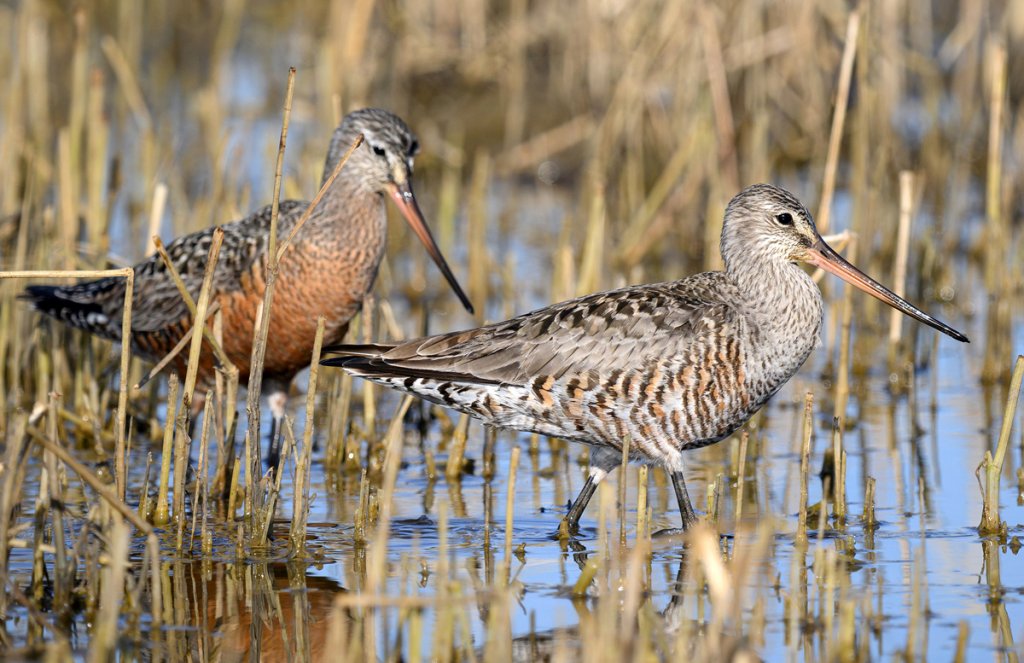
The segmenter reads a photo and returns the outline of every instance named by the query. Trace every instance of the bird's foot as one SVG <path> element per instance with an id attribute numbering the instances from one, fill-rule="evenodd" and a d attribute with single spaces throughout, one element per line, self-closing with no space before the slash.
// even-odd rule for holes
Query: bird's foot
<path id="1" fill-rule="evenodd" d="M 677 536 L 685 534 L 687 532 L 687 528 L 665 528 L 652 533 L 652 538 L 665 538 Z"/>
<path id="2" fill-rule="evenodd" d="M 659 538 L 676 536 L 684 534 L 698 524 L 699 519 L 695 512 L 691 511 L 682 513 L 682 526 L 677 528 L 666 528 L 653 533 L 651 538 Z"/>
<path id="3" fill-rule="evenodd" d="M 573 539 L 578 535 L 579 531 L 578 523 L 571 523 L 566 519 L 562 519 L 559 524 L 558 528 L 547 537 L 551 540 L 562 541 L 567 541 Z"/>

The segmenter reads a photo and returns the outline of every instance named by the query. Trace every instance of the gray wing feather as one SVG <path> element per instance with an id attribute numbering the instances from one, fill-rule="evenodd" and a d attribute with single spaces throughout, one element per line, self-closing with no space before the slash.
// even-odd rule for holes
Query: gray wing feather
<path id="1" fill-rule="evenodd" d="M 362 373 L 389 372 L 400 375 L 442 374 L 462 382 L 524 384 L 540 375 L 559 377 L 568 372 L 575 374 L 638 369 L 673 350 L 677 353 L 706 330 L 709 323 L 717 326 L 728 325 L 736 313 L 723 294 L 723 284 L 715 273 L 706 273 L 678 282 L 637 286 L 574 299 L 481 328 L 413 340 L 387 349 L 370 361 L 358 362 Z"/>

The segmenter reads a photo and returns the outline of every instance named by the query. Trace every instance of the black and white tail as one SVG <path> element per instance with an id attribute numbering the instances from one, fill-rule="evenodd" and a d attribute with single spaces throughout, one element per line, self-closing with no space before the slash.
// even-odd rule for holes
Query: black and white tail
<path id="1" fill-rule="evenodd" d="M 395 348 L 394 344 L 366 344 L 361 345 L 337 345 L 324 350 L 337 356 L 326 358 L 321 361 L 322 365 L 342 368 L 351 375 L 402 391 L 441 405 L 482 418 L 487 422 L 493 418 L 491 397 L 498 382 L 456 371 L 405 366 L 390 362 L 385 355 Z"/>
<path id="2" fill-rule="evenodd" d="M 120 340 L 121 318 L 114 320 L 103 305 L 117 295 L 116 290 L 124 286 L 116 278 L 108 278 L 70 286 L 28 286 L 19 297 L 29 301 L 35 309 L 68 325 L 114 340 Z"/>

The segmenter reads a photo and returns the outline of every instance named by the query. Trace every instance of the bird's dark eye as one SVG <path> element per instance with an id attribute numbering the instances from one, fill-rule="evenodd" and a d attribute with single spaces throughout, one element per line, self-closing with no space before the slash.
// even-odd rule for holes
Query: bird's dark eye
<path id="1" fill-rule="evenodd" d="M 794 222 L 792 215 L 788 212 L 784 212 L 779 214 L 775 216 L 776 221 L 781 225 L 788 226 L 792 226 Z"/>
<path id="2" fill-rule="evenodd" d="M 379 156 L 385 156 L 386 153 L 384 148 L 379 146 L 374 145 L 372 148 L 374 153 L 375 154 Z"/>
<path id="3" fill-rule="evenodd" d="M 413 156 L 417 155 L 419 151 L 420 147 L 418 141 L 414 139 L 409 146 L 408 151 L 408 155 Z"/>

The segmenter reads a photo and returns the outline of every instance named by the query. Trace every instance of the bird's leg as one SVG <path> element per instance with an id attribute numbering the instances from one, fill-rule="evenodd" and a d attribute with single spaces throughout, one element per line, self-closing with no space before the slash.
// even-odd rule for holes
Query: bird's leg
<path id="1" fill-rule="evenodd" d="M 267 460 L 268 466 L 275 471 L 280 459 L 280 440 L 283 433 L 283 420 L 286 409 L 287 399 L 287 390 L 276 388 L 268 394 L 268 404 L 272 415 L 272 419 L 270 437 Z"/>
<path id="2" fill-rule="evenodd" d="M 698 522 L 698 517 L 691 503 L 685 483 L 684 471 L 680 468 L 676 470 L 668 470 L 676 495 L 682 521 L 682 528 L 671 528 L 660 530 L 653 535 L 657 537 L 673 535 L 684 533 Z"/>
<path id="3" fill-rule="evenodd" d="M 593 495 L 596 491 L 599 481 L 595 479 L 595 474 L 591 472 L 577 497 L 573 502 L 568 512 L 564 518 L 563 522 L 569 532 L 577 532 L 579 521 L 585 509 Z"/>
<path id="4" fill-rule="evenodd" d="M 621 455 L 613 450 L 603 447 L 595 447 L 590 448 L 590 472 L 586 481 L 577 497 L 571 505 L 569 511 L 563 519 L 559 527 L 558 538 L 564 538 L 579 531 L 579 521 L 589 502 L 596 491 L 599 483 L 607 476 L 610 471 L 619 465 Z"/>
<path id="5" fill-rule="evenodd" d="M 682 521 L 682 530 L 685 531 L 697 523 L 698 518 L 689 498 L 682 469 L 671 473 L 672 482 L 676 495 Z"/>

